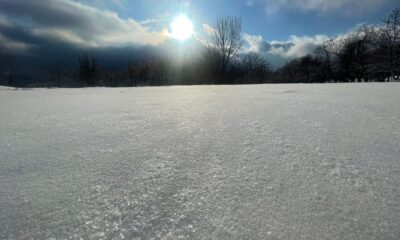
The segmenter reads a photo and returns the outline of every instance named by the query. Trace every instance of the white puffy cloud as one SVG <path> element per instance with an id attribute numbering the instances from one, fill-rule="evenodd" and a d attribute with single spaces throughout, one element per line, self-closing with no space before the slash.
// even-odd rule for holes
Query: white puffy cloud
<path id="1" fill-rule="evenodd" d="M 275 55 L 287 59 L 295 58 L 304 56 L 313 52 L 317 45 L 330 38 L 326 35 L 304 36 L 296 36 L 294 35 L 289 38 L 289 40 L 281 42 L 282 41 L 271 41 L 269 42 L 263 39 L 261 36 L 244 34 L 244 38 L 247 43 L 246 51 L 256 52 L 264 54 Z"/>
<path id="2" fill-rule="evenodd" d="M 203 31 L 208 35 L 213 35 L 216 31 L 216 29 L 211 26 L 207 24 L 203 24 Z"/>
<path id="3" fill-rule="evenodd" d="M 282 53 L 284 57 L 285 56 L 290 58 L 297 57 L 301 57 L 311 53 L 315 50 L 316 46 L 329 39 L 329 37 L 325 35 L 317 35 L 313 36 L 291 36 L 288 42 L 292 44 L 292 46 Z"/>
<path id="4" fill-rule="evenodd" d="M 44 37 L 79 45 L 87 47 L 101 47 L 131 45 L 160 45 L 168 36 L 168 30 L 152 31 L 145 27 L 141 23 L 130 18 L 124 19 L 114 12 L 97 8 L 71 0 L 42 0 L 38 1 L 26 0 L 16 0 L 10 1 L 0 0 L 0 9 L 6 14 L 30 20 L 29 27 L 34 35 L 38 37 Z"/>

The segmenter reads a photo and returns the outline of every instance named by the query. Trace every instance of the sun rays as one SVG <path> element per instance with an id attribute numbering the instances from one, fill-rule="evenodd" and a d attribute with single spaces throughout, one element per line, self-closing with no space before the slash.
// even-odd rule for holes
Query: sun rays
<path id="1" fill-rule="evenodd" d="M 184 41 L 192 37 L 194 31 L 193 30 L 193 24 L 191 20 L 187 17 L 185 15 L 181 15 L 177 17 L 176 17 L 172 23 L 171 26 L 172 34 L 171 34 L 173 38 L 178 39 L 176 40 Z"/>

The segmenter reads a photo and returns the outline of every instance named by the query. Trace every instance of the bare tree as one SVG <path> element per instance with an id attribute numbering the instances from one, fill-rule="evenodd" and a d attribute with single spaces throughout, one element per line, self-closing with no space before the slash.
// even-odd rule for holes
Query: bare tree
<path id="1" fill-rule="evenodd" d="M 314 51 L 314 53 L 321 63 L 321 71 L 323 71 L 324 76 L 324 80 L 328 81 L 329 82 L 335 79 L 333 72 L 332 55 L 328 47 L 329 46 L 324 43 L 320 44 L 322 45 L 317 46 L 317 47 Z"/>
<path id="2" fill-rule="evenodd" d="M 369 25 L 364 25 L 360 27 L 354 32 L 343 37 L 339 37 L 335 39 L 331 39 L 318 46 L 313 55 L 291 61 L 281 68 L 275 76 L 280 81 L 300 81 L 311 82 L 320 80 L 329 81 L 369 81 L 386 81 L 392 79 L 398 79 L 400 76 L 400 8 L 393 11 L 388 17 L 383 20 L 383 24 L 373 26 Z"/>
<path id="3" fill-rule="evenodd" d="M 11 73 L 11 58 L 4 50 L 3 46 L 0 41 L 0 84 L 10 85 L 12 84 L 11 81 L 12 78 Z"/>
<path id="4" fill-rule="evenodd" d="M 393 78 L 398 76 L 400 61 L 399 57 L 400 41 L 400 8 L 396 8 L 398 9 L 393 10 L 391 14 L 387 18 L 383 19 L 384 26 L 380 30 L 379 38 L 378 43 L 382 52 L 381 57 L 386 63 L 389 68 L 390 73 L 390 77 Z"/>
<path id="5" fill-rule="evenodd" d="M 105 76 L 106 84 L 111 87 L 115 88 L 116 87 L 120 87 L 124 80 L 126 76 L 126 71 L 122 70 L 114 69 L 110 69 L 112 70 L 105 71 Z"/>
<path id="6" fill-rule="evenodd" d="M 322 77 L 327 81 L 335 80 L 336 81 L 368 81 L 372 67 L 371 66 L 372 62 L 371 57 L 373 47 L 374 31 L 374 27 L 365 25 L 360 27 L 357 31 L 340 38 L 327 40 L 316 48 L 314 52 L 321 64 Z"/>
<path id="7" fill-rule="evenodd" d="M 98 67 L 96 59 L 92 56 L 87 55 L 89 54 L 83 53 L 79 58 L 79 72 L 80 78 L 86 85 L 93 86 L 97 83 L 96 82 L 98 75 Z"/>
<path id="8" fill-rule="evenodd" d="M 342 50 L 343 55 L 347 57 L 349 61 L 347 65 L 351 67 L 349 72 L 352 77 L 351 81 L 352 80 L 363 81 L 369 81 L 368 73 L 373 68 L 369 65 L 373 63 L 371 57 L 373 33 L 372 35 L 373 29 L 365 25 L 358 29 L 355 33 L 349 35 L 344 46 Z"/>
<path id="9" fill-rule="evenodd" d="M 249 53 L 243 57 L 242 64 L 243 62 L 244 77 L 245 83 L 262 83 L 266 81 L 267 75 L 270 71 L 269 63 L 259 54 L 257 53 L 251 52 Z"/>
<path id="10" fill-rule="evenodd" d="M 67 78 L 67 70 L 65 67 L 61 66 L 57 66 L 51 70 L 50 71 L 51 76 L 53 84 L 55 84 L 55 86 L 59 88 L 63 86 L 64 82 Z"/>
<path id="11" fill-rule="evenodd" d="M 140 69 L 137 64 L 130 64 L 128 67 L 128 74 L 130 81 L 130 87 L 137 87 L 138 77 Z"/>
<path id="12" fill-rule="evenodd" d="M 215 50 L 218 66 L 221 72 L 225 74 L 227 67 L 231 61 L 239 52 L 243 45 L 243 41 L 241 33 L 242 31 L 242 22 L 240 18 L 234 17 L 226 17 L 218 20 L 217 21 L 216 27 L 212 34 L 211 39 L 211 48 Z"/>

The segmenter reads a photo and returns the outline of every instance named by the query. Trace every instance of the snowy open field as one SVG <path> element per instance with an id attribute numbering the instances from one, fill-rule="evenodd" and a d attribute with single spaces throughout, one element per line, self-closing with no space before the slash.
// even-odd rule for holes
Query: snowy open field
<path id="1" fill-rule="evenodd" d="M 51 89 L 17 90 L 0 88 L 0 239 L 240 239 L 374 239 L 400 239 L 400 83 L 373 83 L 367 84 L 281 85 L 173 87 L 123 89 Z"/>

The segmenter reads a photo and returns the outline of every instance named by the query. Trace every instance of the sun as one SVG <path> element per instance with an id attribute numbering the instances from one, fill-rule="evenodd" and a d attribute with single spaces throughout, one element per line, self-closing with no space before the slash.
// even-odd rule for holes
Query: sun
<path id="1" fill-rule="evenodd" d="M 186 16 L 182 15 L 180 16 L 179 16 L 173 21 L 171 25 L 172 33 L 172 37 L 173 37 L 181 41 L 183 41 L 189 39 L 193 34 L 193 26 L 192 21 L 189 20 Z"/>

